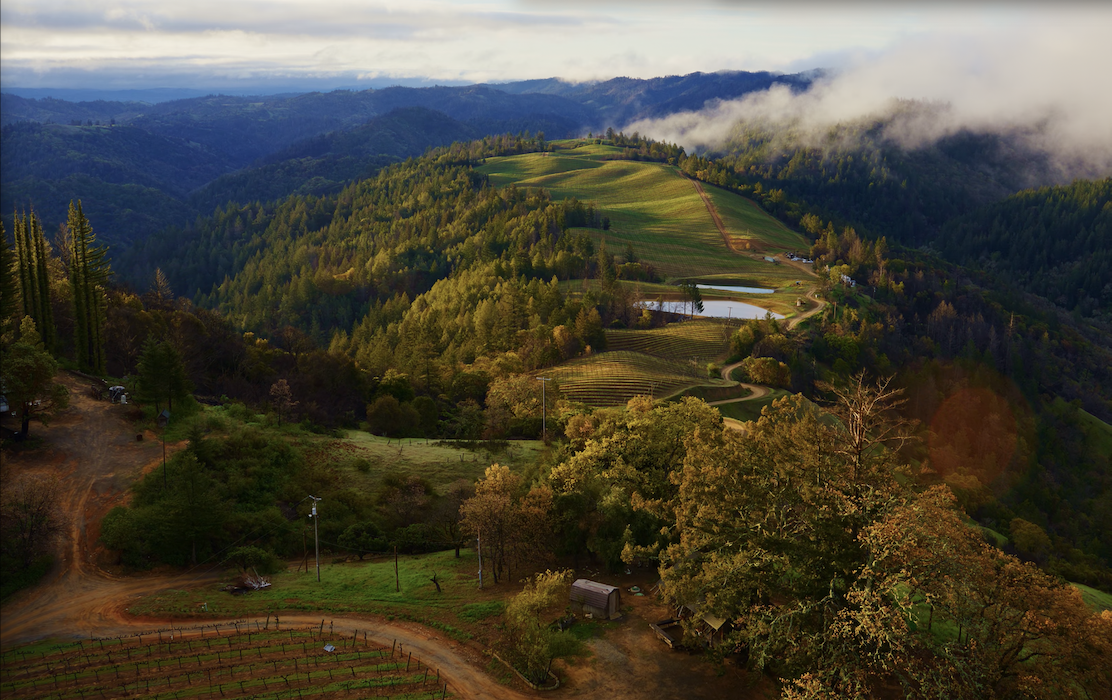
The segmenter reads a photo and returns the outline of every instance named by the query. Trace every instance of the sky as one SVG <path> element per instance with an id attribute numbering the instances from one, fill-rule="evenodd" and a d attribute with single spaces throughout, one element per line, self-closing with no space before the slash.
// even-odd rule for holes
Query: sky
<path id="1" fill-rule="evenodd" d="M 803 95 L 777 88 L 730 102 L 711 102 L 699 111 L 625 126 L 688 147 L 714 146 L 741 119 L 792 120 L 817 135 L 834 122 L 893 114 L 894 100 L 916 100 L 944 107 L 925 118 L 894 120 L 889 135 L 914 147 L 962 129 L 1014 132 L 1061 161 L 1062 176 L 1112 173 L 1112 40 L 1112 2 L 889 2 L 817 3 L 810 0 L 707 0 L 663 1 L 495 0 L 480 2 L 445 0 L 178 0 L 4 0 L 0 7 L 0 84 L 5 88 L 82 88 L 88 90 L 197 89 L 241 94 L 435 84 L 447 85 L 556 77 L 571 81 L 603 80 L 619 76 L 639 78 L 728 70 L 795 72 L 824 68 L 826 76 Z"/>
<path id="2" fill-rule="evenodd" d="M 1034 28 L 1091 26 L 1095 20 L 1110 30 L 1112 14 L 1096 4 L 1055 5 L 1053 13 L 1039 4 L 995 3 L 813 3 L 796 0 L 757 3 L 720 0 L 587 2 L 575 0 L 493 0 L 485 3 L 436 0 L 332 0 L 324 3 L 299 0 L 197 0 L 170 2 L 163 0 L 5 0 L 0 6 L 0 80 L 5 86 L 134 89 L 176 87 L 205 89 L 250 84 L 378 85 L 414 80 L 450 84 L 556 77 L 577 81 L 625 76 L 644 78 L 701 71 L 736 70 L 800 71 L 818 67 L 835 68 L 882 55 L 911 41 L 930 39 L 973 45 L 986 37 L 1005 36 Z"/>

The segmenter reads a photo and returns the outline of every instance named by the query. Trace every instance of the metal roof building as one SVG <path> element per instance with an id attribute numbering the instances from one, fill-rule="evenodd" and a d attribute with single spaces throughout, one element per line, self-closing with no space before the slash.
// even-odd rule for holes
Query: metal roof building
<path id="1" fill-rule="evenodd" d="M 571 585 L 570 598 L 571 602 L 582 604 L 585 611 L 604 619 L 616 619 L 620 617 L 620 591 L 617 587 L 585 579 L 578 579 Z"/>

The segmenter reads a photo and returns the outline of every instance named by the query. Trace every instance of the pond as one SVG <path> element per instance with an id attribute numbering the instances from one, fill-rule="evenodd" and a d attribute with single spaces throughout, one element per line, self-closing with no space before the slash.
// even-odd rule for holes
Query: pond
<path id="1" fill-rule="evenodd" d="M 712 300 L 703 300 L 703 313 L 695 315 L 702 317 L 716 318 L 751 319 L 762 319 L 770 312 L 766 309 L 739 301 L 725 300 L 720 301 Z M 663 311 L 680 314 L 685 313 L 684 306 L 681 302 L 664 302 Z M 776 319 L 784 319 L 780 314 L 772 313 L 772 317 Z M 655 304 L 643 304 L 648 308 L 655 308 Z M 687 310 L 690 312 L 690 305 Z"/>
<path id="2" fill-rule="evenodd" d="M 760 288 L 743 286 L 715 285 L 697 284 L 696 287 L 701 290 L 716 291 L 759 294 L 771 294 L 775 290 Z"/>

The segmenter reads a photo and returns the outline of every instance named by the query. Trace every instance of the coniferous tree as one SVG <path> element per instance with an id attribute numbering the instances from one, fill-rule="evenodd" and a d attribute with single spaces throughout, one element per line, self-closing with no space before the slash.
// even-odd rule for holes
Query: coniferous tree
<path id="1" fill-rule="evenodd" d="M 138 398 L 142 401 L 154 403 L 157 410 L 161 408 L 163 401 L 172 412 L 174 399 L 181 399 L 189 394 L 193 387 L 186 373 L 182 357 L 173 345 L 165 341 L 159 342 L 152 335 L 146 342 L 137 366 L 138 374 Z"/>
<path id="2" fill-rule="evenodd" d="M 28 315 L 28 300 L 32 295 L 31 289 L 30 270 L 28 265 L 29 255 L 25 221 L 22 217 L 13 213 L 15 250 L 16 262 L 18 266 L 18 279 L 20 294 L 22 316 Z"/>
<path id="3" fill-rule="evenodd" d="M 3 225 L 0 222 L 0 347 L 4 347 L 14 339 L 9 337 L 12 333 L 19 309 L 19 275 L 15 253 L 9 245 Z"/>
<path id="4" fill-rule="evenodd" d="M 106 258 L 107 248 L 96 245 L 96 239 L 91 226 L 83 213 L 81 201 L 74 205 L 71 201 L 68 223 L 71 235 L 70 268 L 69 275 L 73 296 L 75 323 L 75 342 L 78 364 L 82 369 L 100 374 L 105 372 L 103 329 L 105 314 L 105 300 L 103 288 L 107 281 L 110 271 Z"/>
<path id="5" fill-rule="evenodd" d="M 22 302 L 22 315 L 30 317 L 34 320 L 44 346 L 48 352 L 54 347 L 55 332 L 52 307 L 50 302 L 49 277 L 47 266 L 49 247 L 45 240 L 40 222 L 33 209 L 27 217 L 15 217 L 15 239 L 19 270 L 19 280 Z"/>
<path id="6" fill-rule="evenodd" d="M 38 308 L 38 315 L 35 319 L 46 351 L 54 350 L 56 333 L 50 296 L 48 265 L 48 258 L 50 254 L 49 245 L 46 241 L 40 221 L 32 209 L 29 218 L 28 226 L 30 233 L 30 238 L 34 247 L 35 267 L 35 276 L 37 288 Z"/>

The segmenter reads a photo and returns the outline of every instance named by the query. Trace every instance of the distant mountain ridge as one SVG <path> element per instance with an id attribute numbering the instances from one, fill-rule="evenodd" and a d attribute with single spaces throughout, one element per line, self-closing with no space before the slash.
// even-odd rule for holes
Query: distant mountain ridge
<path id="1" fill-rule="evenodd" d="M 751 92 L 766 90 L 775 85 L 785 85 L 795 90 L 805 90 L 820 73 L 816 72 L 785 74 L 766 72 L 723 71 L 712 73 L 698 72 L 686 75 L 641 79 L 618 77 L 604 81 L 575 83 L 556 78 L 530 80 L 492 85 L 497 89 L 513 94 L 546 94 L 564 97 L 590 107 L 606 122 L 597 126 L 618 128 L 636 119 L 664 116 L 675 112 L 700 110 L 708 101 L 737 99 Z"/>
<path id="2" fill-rule="evenodd" d="M 70 199 L 83 199 L 86 212 L 109 244 L 132 241 L 186 218 L 207 214 L 229 201 L 267 201 L 295 194 L 336 193 L 346 182 L 374 175 L 383 165 L 420 154 L 429 147 L 501 133 L 543 132 L 550 140 L 621 127 L 631 119 L 702 107 L 707 100 L 732 98 L 779 82 L 804 87 L 809 78 L 768 73 L 725 72 L 650 79 L 617 78 L 604 82 L 572 84 L 553 79 L 496 85 L 409 87 L 255 96 L 208 95 L 156 103 L 95 101 L 78 103 L 52 98 L 36 99 L 0 93 L 0 123 L 4 127 L 1 214 L 8 218 L 14 209 L 34 205 L 49 228 L 63 222 Z"/>

